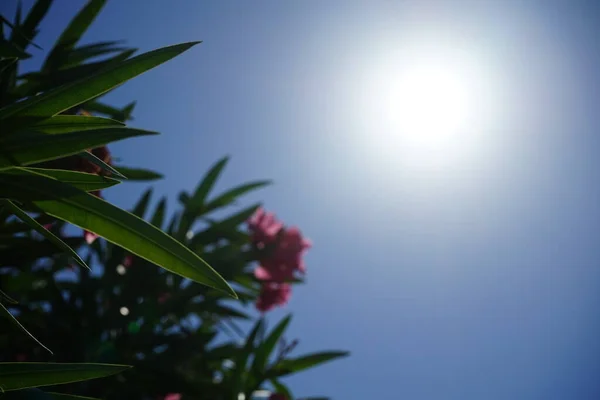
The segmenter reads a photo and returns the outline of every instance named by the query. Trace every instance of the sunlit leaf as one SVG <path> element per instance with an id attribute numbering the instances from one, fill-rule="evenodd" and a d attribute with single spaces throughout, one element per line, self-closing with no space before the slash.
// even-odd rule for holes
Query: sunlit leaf
<path id="1" fill-rule="evenodd" d="M 56 134 L 45 134 L 33 131 L 4 136 L 0 136 L 0 170 L 16 166 L 31 164 L 63 157 L 79 153 L 87 149 L 101 146 L 111 142 L 133 137 L 158 134 L 155 132 L 126 128 L 108 128 L 85 131 Z"/>
<path id="2" fill-rule="evenodd" d="M 47 214 L 71 223 L 81 228 L 94 233 L 123 248 L 131 253 L 156 264 L 172 272 L 226 293 L 235 298 L 235 293 L 222 277 L 197 255 L 168 235 L 140 218 L 116 207 L 101 199 L 63 183 L 32 172 L 29 176 L 21 176 L 18 180 L 8 179 L 6 175 L 0 174 L 0 197 L 29 201 Z"/>
<path id="3" fill-rule="evenodd" d="M 57 115 L 53 117 L 43 120 L 30 127 L 31 130 L 52 134 L 66 133 L 103 128 L 115 128 L 124 126 L 124 123 L 112 119 L 92 116 L 72 115 Z"/>
<path id="4" fill-rule="evenodd" d="M 200 42 L 190 42 L 166 47 L 145 53 L 108 68 L 94 75 L 60 87 L 45 93 L 0 109 L 0 119 L 6 119 L 10 117 L 14 119 L 20 119 L 13 128 L 22 127 L 29 118 L 29 123 L 36 118 L 45 118 L 55 115 L 80 104 L 94 97 L 106 92 L 130 79 L 171 59 Z"/>
<path id="5" fill-rule="evenodd" d="M 115 176 L 120 179 L 127 179 L 127 177 L 125 176 L 110 165 L 105 162 L 89 151 L 85 151 L 77 155 L 85 159 L 94 165 L 98 166 L 102 170 L 106 173 L 111 174 Z"/>
<path id="6" fill-rule="evenodd" d="M 68 184 L 85 191 L 95 191 L 104 189 L 118 184 L 121 182 L 115 179 L 94 174 L 76 171 L 54 169 L 38 168 L 33 168 L 27 167 L 25 168 L 14 168 L 2 171 L 0 174 L 7 175 L 28 175 L 32 172 L 38 174 L 44 175 Z M 24 170 L 29 172 L 21 172 Z"/>

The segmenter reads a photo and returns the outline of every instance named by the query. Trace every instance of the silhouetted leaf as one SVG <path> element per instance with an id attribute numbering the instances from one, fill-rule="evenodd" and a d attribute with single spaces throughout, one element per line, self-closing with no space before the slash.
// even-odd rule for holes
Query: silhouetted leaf
<path id="1" fill-rule="evenodd" d="M 121 166 L 114 166 L 113 164 L 113 168 L 122 174 L 126 176 L 128 180 L 133 181 L 151 181 L 160 179 L 164 176 L 154 171 L 137 168 L 133 168 Z"/>
<path id="2" fill-rule="evenodd" d="M 129 368 L 130 366 L 105 364 L 65 363 L 0 363 L 0 385 L 4 391 L 9 391 L 28 388 L 69 383 L 104 377 L 119 373 Z"/>
<path id="3" fill-rule="evenodd" d="M 43 348 L 52 354 L 52 351 L 45 346 L 36 338 L 22 325 L 19 322 L 9 311 L 4 305 L 0 303 L 0 313 L 23 332 L 27 335 Z M 6 364 L 0 362 L 0 386 L 4 390 L 11 390 L 6 388 L 6 383 L 3 378 L 2 373 L 3 371 L 2 366 Z M 9 372 L 5 370 L 5 373 Z"/>
<path id="4" fill-rule="evenodd" d="M 78 254 L 78 253 L 69 246 L 58 237 L 48 230 L 10 200 L 2 199 L 0 202 L 22 221 L 28 224 L 31 228 L 39 233 L 49 241 L 54 244 L 60 249 L 71 257 L 76 263 L 85 268 L 90 269 L 88 265 L 84 261 Z"/>

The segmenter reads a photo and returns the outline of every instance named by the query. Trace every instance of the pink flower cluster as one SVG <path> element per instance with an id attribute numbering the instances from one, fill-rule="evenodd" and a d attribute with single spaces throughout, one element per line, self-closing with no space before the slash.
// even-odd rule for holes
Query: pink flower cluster
<path id="1" fill-rule="evenodd" d="M 299 229 L 295 227 L 285 228 L 283 224 L 277 220 L 273 213 L 268 213 L 260 207 L 251 218 L 247 221 L 253 244 L 262 254 L 259 260 L 259 265 L 254 272 L 255 277 L 263 283 L 259 297 L 256 304 L 257 309 L 263 312 L 269 311 L 276 306 L 287 304 L 291 295 L 291 287 L 289 282 L 295 278 L 297 273 L 304 274 L 306 270 L 303 258 L 304 254 L 311 246 L 310 241 L 303 237 Z"/>

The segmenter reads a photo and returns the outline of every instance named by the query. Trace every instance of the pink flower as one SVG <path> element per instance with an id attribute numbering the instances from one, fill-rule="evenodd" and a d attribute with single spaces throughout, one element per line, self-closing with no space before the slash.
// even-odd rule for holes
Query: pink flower
<path id="1" fill-rule="evenodd" d="M 282 306 L 288 303 L 291 296 L 291 285 L 284 283 L 280 284 L 276 283 L 264 283 L 256 303 L 256 308 L 262 312 L 266 312 L 277 306 Z"/>
<path id="2" fill-rule="evenodd" d="M 85 232 L 84 230 L 84 239 L 88 245 L 91 245 L 99 236 L 96 234 L 92 232 L 86 230 Z"/>
<path id="3" fill-rule="evenodd" d="M 272 393 L 269 398 L 269 400 L 288 400 L 288 399 L 284 394 L 276 393 Z"/>
<path id="4" fill-rule="evenodd" d="M 267 254 L 264 259 L 260 260 L 260 265 L 256 269 L 254 273 L 257 279 L 266 281 L 285 282 L 293 279 L 295 272 L 305 273 L 306 270 L 303 258 L 304 253 L 311 247 L 310 241 L 302 237 L 299 229 L 295 227 L 291 227 L 282 231 L 280 236 L 273 251 Z"/>
<path id="5" fill-rule="evenodd" d="M 253 215 L 247 222 L 251 235 L 252 243 L 264 245 L 272 242 L 275 240 L 278 233 L 283 227 L 282 223 L 278 221 L 273 213 L 266 213 L 262 207 L 259 207 Z"/>
<path id="6" fill-rule="evenodd" d="M 166 395 L 165 394 L 164 400 L 180 400 L 182 396 L 181 394 L 177 393 L 170 393 Z"/>

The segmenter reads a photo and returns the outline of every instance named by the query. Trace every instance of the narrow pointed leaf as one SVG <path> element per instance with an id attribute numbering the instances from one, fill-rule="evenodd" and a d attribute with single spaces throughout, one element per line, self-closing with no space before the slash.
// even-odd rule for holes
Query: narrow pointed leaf
<path id="1" fill-rule="evenodd" d="M 271 184 L 271 181 L 266 180 L 264 181 L 259 181 L 246 184 L 233 188 L 218 196 L 206 204 L 205 208 L 204 208 L 207 213 L 221 207 L 231 204 L 233 202 L 239 197 L 251 191 Z"/>
<path id="2" fill-rule="evenodd" d="M 76 171 L 40 168 L 31 168 L 15 168 L 3 171 L 0 174 L 7 175 L 28 175 L 33 172 L 34 173 L 43 175 L 57 180 L 70 185 L 84 191 L 98 191 L 118 184 L 121 182 L 115 179 L 94 174 Z M 27 172 L 22 172 L 24 170 Z"/>
<path id="3" fill-rule="evenodd" d="M 66 28 L 61 34 L 54 47 L 50 52 L 42 69 L 45 69 L 54 67 L 58 64 L 60 59 L 74 47 L 94 20 L 104 5 L 107 0 L 90 0 L 82 10 L 74 17 Z"/>
<path id="4" fill-rule="evenodd" d="M 45 346 L 36 338 L 22 325 L 19 322 L 9 311 L 4 305 L 0 303 L 0 313 L 23 332 L 27 335 L 34 341 L 43 348 L 52 354 L 52 351 Z M 3 380 L 2 371 L 2 367 L 3 363 L 0 363 L 0 386 L 5 390 L 11 390 L 6 388 L 5 383 Z"/>
<path id="5" fill-rule="evenodd" d="M 260 318 L 256 323 L 247 338 L 243 348 L 238 353 L 238 355 L 235 361 L 235 366 L 231 378 L 231 385 L 234 395 L 243 391 L 243 383 L 246 373 L 246 365 L 251 354 L 254 349 L 254 343 L 259 333 L 263 329 L 264 323 L 263 318 Z"/>
<path id="6" fill-rule="evenodd" d="M 40 49 L 42 49 L 32 41 L 36 35 L 38 26 L 47 13 L 52 3 L 52 0 L 37 0 L 29 12 L 22 25 L 20 25 L 17 29 L 13 28 L 11 35 L 11 42 L 16 44 L 25 49 L 28 44 L 31 44 Z"/>
<path id="7" fill-rule="evenodd" d="M 153 171 L 144 169 L 137 168 L 133 168 L 121 166 L 113 166 L 113 168 L 123 175 L 125 175 L 129 181 L 151 181 L 161 179 L 163 178 L 163 175 Z"/>
<path id="8" fill-rule="evenodd" d="M 100 102 L 95 100 L 89 101 L 82 105 L 88 111 L 105 115 L 109 116 L 113 119 L 123 122 L 126 120 L 122 110 L 116 108 Z"/>
<path id="9" fill-rule="evenodd" d="M 97 398 L 96 398 L 80 396 L 74 395 L 57 393 L 53 392 L 45 392 L 54 400 L 101 400 Z"/>
<path id="10" fill-rule="evenodd" d="M 129 49 L 125 47 L 110 47 L 108 46 L 104 47 L 98 46 L 94 47 L 86 46 L 82 46 L 84 47 L 76 48 L 69 52 L 64 63 L 63 62 L 62 68 L 78 65 L 84 62 L 89 59 L 97 57 L 103 55 L 118 52 L 122 52 Z"/>
<path id="11" fill-rule="evenodd" d="M 7 41 L 0 40 L 0 57 L 5 58 L 13 58 L 26 59 L 31 57 L 31 55 L 27 53 L 22 49 L 15 45 Z"/>
<path id="12" fill-rule="evenodd" d="M 150 201 L 152 193 L 152 188 L 148 188 L 140 198 L 138 202 L 134 207 L 132 211 L 133 214 L 143 219 L 144 217 Z"/>
<path id="13" fill-rule="evenodd" d="M 97 166 L 107 173 L 115 176 L 121 179 L 127 180 L 127 177 L 99 158 L 89 151 L 84 151 L 78 155 L 87 160 L 93 164 Z"/>
<path id="14" fill-rule="evenodd" d="M 30 200 L 36 206 L 47 214 L 71 223 L 83 229 L 90 231 L 123 248 L 131 253 L 156 264 L 169 271 L 226 293 L 235 298 L 235 293 L 222 277 L 197 255 L 168 235 L 140 218 L 117 207 L 97 197 L 55 180 L 31 172 L 30 176 L 22 176 L 19 180 L 7 179 L 5 175 L 0 174 L 0 198 L 9 198 L 17 200 Z"/>
<path id="15" fill-rule="evenodd" d="M 126 128 L 108 128 L 102 129 L 56 134 L 45 134 L 33 131 L 9 135 L 0 139 L 0 170 L 16 166 L 26 165 L 63 157 L 79 153 L 87 149 L 101 146 L 111 142 L 133 137 L 158 134 L 155 132 Z"/>
<path id="16" fill-rule="evenodd" d="M 348 356 L 349 352 L 337 351 L 328 351 L 330 352 L 315 353 L 297 358 L 284 360 L 274 367 L 268 374 L 270 376 L 279 377 L 288 375 L 307 369 L 312 368 L 324 363 L 340 358 Z"/>
<path id="17" fill-rule="evenodd" d="M 11 201 L 4 199 L 5 200 L 0 200 L 10 211 L 25 223 L 29 225 L 31 228 L 39 233 L 69 256 L 78 264 L 83 267 L 91 270 L 81 257 L 77 253 L 77 252 L 55 235 L 40 224 L 33 218 Z"/>
<path id="18" fill-rule="evenodd" d="M 166 207 L 166 199 L 164 196 L 159 202 L 157 206 L 153 216 L 150 223 L 158 228 L 161 228 L 163 223 L 164 223 L 164 219 Z"/>
<path id="19" fill-rule="evenodd" d="M 32 126 L 31 125 L 31 130 L 52 134 L 57 134 L 104 128 L 114 128 L 123 127 L 125 124 L 119 121 L 113 119 L 91 116 L 69 115 L 57 115 L 55 116 L 44 120 Z"/>
<path id="20" fill-rule="evenodd" d="M 122 372 L 130 368 L 129 366 L 108 364 L 78 363 L 0 363 L 0 384 L 4 391 L 9 391 L 37 387 L 70 383 L 105 377 Z"/>
<path id="21" fill-rule="evenodd" d="M 256 351 L 252 369 L 258 373 L 261 373 L 265 370 L 267 362 L 269 358 L 286 329 L 289 324 L 291 320 L 291 315 L 288 315 L 276 326 L 270 334 L 261 345 L 260 345 Z"/>
<path id="22" fill-rule="evenodd" d="M 173 58 L 200 42 L 190 42 L 162 48 L 142 54 L 105 69 L 94 75 L 60 87 L 46 93 L 0 109 L 0 119 L 5 119 L 9 117 L 17 118 L 29 118 L 53 116 L 102 94 L 132 78 Z"/>
<path id="23" fill-rule="evenodd" d="M 179 226 L 178 237 L 183 237 L 190 228 L 199 214 L 202 212 L 202 208 L 209 193 L 210 192 L 227 163 L 229 159 L 228 157 L 224 157 L 212 166 L 206 174 L 187 203 Z"/>
<path id="24" fill-rule="evenodd" d="M 134 119 L 131 116 L 131 115 L 136 104 L 136 101 L 134 101 L 124 107 L 121 111 L 123 113 L 124 119 L 125 121 Z"/>
<path id="25" fill-rule="evenodd" d="M 40 92 L 47 92 L 60 87 L 71 84 L 77 81 L 94 75 L 112 66 L 117 65 L 132 56 L 138 49 L 127 49 L 109 59 L 70 67 L 42 72 L 34 72 L 22 75 L 18 78 L 27 81 L 19 86 L 14 90 L 15 95 L 22 97 L 33 96 Z"/>

